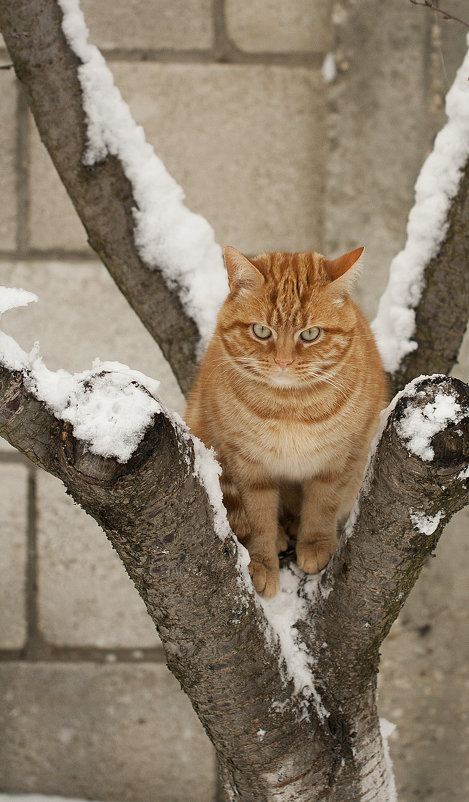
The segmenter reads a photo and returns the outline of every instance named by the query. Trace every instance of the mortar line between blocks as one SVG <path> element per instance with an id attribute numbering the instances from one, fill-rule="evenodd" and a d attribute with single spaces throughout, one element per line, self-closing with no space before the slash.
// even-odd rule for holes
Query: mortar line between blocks
<path id="1" fill-rule="evenodd" d="M 37 473 L 35 468 L 31 468 L 28 472 L 27 489 L 27 554 L 25 600 L 27 624 L 26 659 L 30 659 L 36 648 L 38 637 L 38 601 L 37 597 L 38 591 L 37 540 Z"/>
<path id="2" fill-rule="evenodd" d="M 301 67 L 319 70 L 323 62 L 326 52 L 300 51 L 244 51 L 233 44 L 225 33 L 222 24 L 215 22 L 215 43 L 214 50 L 204 51 L 130 50 L 114 48 L 101 50 L 112 72 L 112 64 L 118 62 L 150 64 L 187 64 L 214 65 L 222 63 L 231 66 L 277 66 L 287 68 Z M 219 16 L 218 11 L 215 20 Z"/>
<path id="3" fill-rule="evenodd" d="M 147 648 L 129 647 L 104 648 L 89 646 L 80 647 L 72 646 L 56 646 L 41 639 L 39 646 L 32 649 L 26 657 L 28 663 L 52 663 L 75 664 L 90 663 L 106 665 L 137 664 L 151 664 L 155 665 L 166 664 L 166 657 L 163 647 L 159 646 Z M 22 661 L 26 660 L 24 650 L 18 649 L 0 649 L 0 663 Z"/>
<path id="4" fill-rule="evenodd" d="M 225 0 L 212 0 L 212 15 L 214 39 L 214 48 L 218 60 L 224 56 L 227 49 L 228 37 L 226 27 L 226 19 Z"/>
<path id="5" fill-rule="evenodd" d="M 29 159 L 29 136 L 30 124 L 29 109 L 26 97 L 18 81 L 17 82 L 17 98 L 16 121 L 17 126 L 16 137 L 16 186 L 17 200 L 16 213 L 17 223 L 16 240 L 19 256 L 27 252 L 29 245 L 29 225 L 30 211 L 29 186 L 30 182 Z"/>

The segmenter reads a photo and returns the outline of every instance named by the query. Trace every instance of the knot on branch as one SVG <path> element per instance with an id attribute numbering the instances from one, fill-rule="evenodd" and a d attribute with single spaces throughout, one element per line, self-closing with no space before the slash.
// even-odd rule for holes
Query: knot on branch
<path id="1" fill-rule="evenodd" d="M 8 371 L 0 365 L 0 397 L 1 401 L 0 408 L 0 425 L 7 426 L 22 408 L 23 404 L 23 391 L 22 374 L 18 372 L 16 373 Z"/>
<path id="2" fill-rule="evenodd" d="M 73 434 L 73 427 L 68 421 L 58 423 L 62 459 L 66 464 L 66 468 L 68 472 L 72 470 L 95 484 L 102 486 L 110 486 L 116 478 L 119 469 L 119 465 L 116 459 L 111 457 L 104 457 L 92 453 L 84 441 L 76 439 Z"/>

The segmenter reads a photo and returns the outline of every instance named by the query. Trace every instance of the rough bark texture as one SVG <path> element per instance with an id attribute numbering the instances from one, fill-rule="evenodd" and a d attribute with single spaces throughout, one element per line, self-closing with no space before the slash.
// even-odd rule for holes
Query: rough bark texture
<path id="1" fill-rule="evenodd" d="M 294 694 L 292 681 L 283 679 L 282 659 L 277 643 L 268 636 L 268 625 L 250 586 L 245 584 L 236 563 L 237 549 L 234 538 L 221 539 L 214 533 L 213 512 L 203 486 L 194 474 L 192 445 L 163 414 L 157 416 L 131 460 L 125 464 L 92 455 L 73 435 L 68 424 L 58 420 L 23 387 L 22 375 L 0 368 L 0 433 L 39 465 L 60 478 L 76 501 L 99 522 L 123 561 L 160 633 L 170 668 L 188 694 L 217 751 L 227 799 L 344 802 L 387 799 L 389 780 L 381 743 L 375 691 L 379 647 L 415 581 L 426 555 L 434 548 L 445 523 L 469 498 L 468 482 L 459 477 L 469 456 L 469 388 L 456 380 L 435 378 L 422 382 L 418 403 L 423 406 L 442 392 L 456 398 L 466 416 L 434 437 L 435 460 L 429 464 L 408 453 L 395 428 L 410 399 L 404 395 L 390 418 L 373 462 L 369 488 L 363 491 L 353 536 L 343 543 L 323 577 L 320 591 L 297 628 L 309 651 L 317 692 L 327 712 L 324 716 L 313 697 Z M 444 518 L 431 537 L 416 531 L 408 515 L 414 509 L 429 515 L 444 509 Z"/>
<path id="2" fill-rule="evenodd" d="M 142 263 L 136 250 L 133 235 L 134 225 L 132 211 L 136 206 L 131 186 L 119 161 L 111 156 L 91 167 L 83 166 L 82 159 L 86 146 L 86 127 L 77 68 L 81 64 L 68 45 L 61 28 L 62 13 L 55 0 L 0 0 L 0 27 L 14 64 L 16 74 L 24 89 L 42 140 L 48 150 L 60 177 L 87 231 L 89 243 L 105 264 L 114 280 L 144 324 L 158 343 L 171 365 L 183 391 L 187 392 L 192 382 L 199 336 L 194 322 L 187 316 L 176 292 L 170 291 L 159 270 L 150 270 Z"/>
<path id="3" fill-rule="evenodd" d="M 465 167 L 458 192 L 452 204 L 449 214 L 447 232 L 437 255 L 430 263 L 425 270 L 422 296 L 416 312 L 416 330 L 414 338 L 418 344 L 418 348 L 406 356 L 391 380 L 395 391 L 400 389 L 413 378 L 423 374 L 439 373 L 448 374 L 457 362 L 460 346 L 465 333 L 469 316 L 469 272 L 467 268 L 469 261 L 469 161 Z"/>

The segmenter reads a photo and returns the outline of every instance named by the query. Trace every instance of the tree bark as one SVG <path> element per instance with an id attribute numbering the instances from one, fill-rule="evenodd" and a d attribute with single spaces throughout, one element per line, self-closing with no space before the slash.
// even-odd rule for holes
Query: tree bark
<path id="1" fill-rule="evenodd" d="M 26 95 L 42 140 L 87 232 L 88 240 L 137 314 L 159 345 L 170 364 L 183 391 L 187 392 L 193 380 L 199 336 L 195 323 L 187 315 L 176 291 L 168 287 L 160 271 L 148 269 L 140 259 L 134 241 L 134 223 L 132 211 L 137 205 L 119 159 L 111 156 L 90 167 L 83 164 L 82 159 L 86 149 L 86 123 L 77 71 L 80 62 L 70 48 L 61 29 L 62 13 L 55 0 L 0 0 L 0 29 L 5 39 L 16 73 Z"/>

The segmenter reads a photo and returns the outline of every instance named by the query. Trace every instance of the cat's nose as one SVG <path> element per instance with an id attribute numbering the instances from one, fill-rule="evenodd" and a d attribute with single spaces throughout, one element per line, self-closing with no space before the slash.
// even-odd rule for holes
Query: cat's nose
<path id="1" fill-rule="evenodd" d="M 275 361 L 277 365 L 283 369 L 286 369 L 293 361 L 293 359 L 288 360 L 275 358 Z"/>

